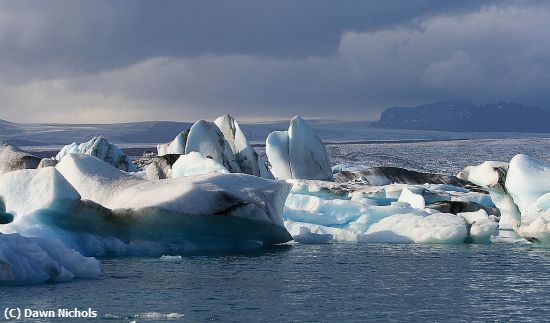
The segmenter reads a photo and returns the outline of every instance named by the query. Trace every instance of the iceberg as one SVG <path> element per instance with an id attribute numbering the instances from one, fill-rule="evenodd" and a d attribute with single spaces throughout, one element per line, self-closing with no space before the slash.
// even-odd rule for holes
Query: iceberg
<path id="1" fill-rule="evenodd" d="M 487 214 L 485 207 L 469 200 L 483 201 L 477 196 L 486 195 L 482 193 L 472 192 L 449 185 L 417 185 L 395 184 L 380 186 L 367 186 L 354 182 L 341 183 L 307 180 L 287 180 L 293 186 L 284 206 L 285 226 L 292 236 L 312 244 L 318 238 L 310 234 L 332 235 L 333 242 L 388 242 L 411 243 L 487 243 L 495 232 L 497 224 Z M 463 207 L 452 210 L 456 213 L 461 210 L 470 209 L 478 211 L 477 216 L 473 221 L 467 222 L 463 215 L 441 212 L 426 205 L 427 201 L 434 202 L 439 200 L 451 203 L 460 203 Z M 453 201 L 453 199 L 462 199 L 466 201 Z"/>
<path id="2" fill-rule="evenodd" d="M 185 150 L 187 139 L 190 130 L 188 130 L 178 134 L 174 139 L 174 140 L 169 143 L 157 145 L 157 156 L 172 155 L 180 155 L 185 154 Z"/>
<path id="3" fill-rule="evenodd" d="M 249 175 L 260 176 L 260 171 L 257 153 L 249 143 L 244 134 L 241 130 L 239 125 L 230 114 L 218 117 L 214 122 L 218 127 L 231 148 L 231 149 L 242 172 Z"/>
<path id="4" fill-rule="evenodd" d="M 26 152 L 15 146 L 5 142 L 0 142 L 0 175 L 4 174 L 11 171 L 22 169 L 32 169 L 37 168 L 40 162 L 40 158 L 37 157 L 27 152 Z"/>
<path id="5" fill-rule="evenodd" d="M 86 232 L 94 235 L 114 237 L 123 241 L 159 241 L 179 243 L 189 242 L 210 247 L 228 248 L 238 245 L 267 245 L 286 242 L 292 239 L 284 227 L 282 214 L 284 202 L 289 190 L 288 184 L 244 174 L 228 174 L 212 173 L 204 175 L 174 178 L 154 181 L 149 181 L 121 171 L 102 162 L 96 158 L 86 155 L 69 154 L 55 167 L 76 190 L 84 200 L 90 200 L 82 208 L 71 213 L 51 213 L 47 218 L 54 224 L 66 230 Z"/>
<path id="6" fill-rule="evenodd" d="M 80 202 L 80 195 L 62 175 L 53 167 L 45 167 L 47 168 L 22 170 L 13 171 L 0 176 L 0 196 L 2 196 L 7 210 L 15 214 L 14 224 L 18 223 L 23 220 L 25 216 L 42 209 L 54 209 L 60 211 L 70 210 Z"/>
<path id="7" fill-rule="evenodd" d="M 411 192 L 411 190 L 405 187 L 402 191 L 399 197 L 398 202 L 404 202 L 408 203 L 414 208 L 420 209 L 424 209 L 426 205 L 425 206 L 425 201 L 423 196 L 422 195 Z"/>
<path id="8" fill-rule="evenodd" d="M 291 169 L 294 178 L 298 178 L 322 180 L 332 181 L 332 173 L 330 160 L 326 151 L 325 147 L 313 130 L 302 118 L 296 116 L 291 120 L 288 132 L 289 140 L 289 153 Z"/>
<path id="9" fill-rule="evenodd" d="M 230 173 L 227 169 L 212 159 L 203 157 L 200 153 L 196 152 L 191 152 L 186 155 L 181 155 L 172 167 L 171 177 L 173 178 L 197 175 L 212 173 Z"/>
<path id="10" fill-rule="evenodd" d="M 266 152 L 268 160 L 272 167 L 271 170 L 274 176 L 278 179 L 307 179 L 332 181 L 332 171 L 330 161 L 324 145 L 314 131 L 302 118 L 295 116 L 291 121 L 288 131 L 279 131 L 271 133 L 268 137 L 266 143 Z"/>
<path id="11" fill-rule="evenodd" d="M 267 136 L 266 143 L 266 154 L 271 168 L 271 172 L 276 179 L 289 179 L 293 178 L 291 170 L 289 152 L 289 139 L 287 131 L 274 131 Z"/>
<path id="12" fill-rule="evenodd" d="M 505 185 L 508 169 L 508 163 L 492 161 L 487 161 L 479 165 L 467 167 L 456 176 L 458 177 L 467 180 L 486 189 L 489 193 L 493 202 L 500 211 L 499 228 L 505 230 L 512 229 L 514 221 L 519 223 L 521 219 L 520 211 L 507 191 Z"/>
<path id="13" fill-rule="evenodd" d="M 74 250 L 70 249 L 58 240 L 33 237 L 24 237 L 18 234 L 4 234 L 0 233 L 0 261 L 1 265 L 0 276 L 0 285 L 26 285 L 39 284 L 49 282 L 65 282 L 75 278 L 83 278 L 88 279 L 99 278 L 103 272 L 99 261 L 90 257 L 84 257 Z"/>
<path id="14" fill-rule="evenodd" d="M 229 144 L 223 134 L 215 123 L 203 120 L 198 120 L 191 128 L 188 135 L 185 150 L 185 154 L 189 154 L 191 152 L 197 152 L 207 158 L 211 158 L 231 172 L 234 173 L 239 173 L 241 170 L 237 162 Z"/>
<path id="15" fill-rule="evenodd" d="M 129 172 L 134 172 L 138 171 L 137 166 L 131 161 L 129 157 L 122 152 L 116 145 L 109 143 L 109 141 L 100 135 L 99 137 L 93 137 L 90 141 L 83 143 L 74 143 L 64 146 L 55 157 L 56 161 L 60 161 L 67 155 L 72 153 L 87 154 L 96 157 L 117 168 Z"/>
<path id="16" fill-rule="evenodd" d="M 491 237 L 497 233 L 498 228 L 498 224 L 490 219 L 487 213 L 483 210 L 480 210 L 476 212 L 470 212 L 460 213 L 457 215 L 461 216 L 470 227 L 469 232 L 469 237 L 473 243 L 483 244 L 491 242 Z"/>
<path id="17" fill-rule="evenodd" d="M 469 235 L 465 221 L 460 217 L 455 215 L 442 213 L 432 214 L 433 215 L 423 216 L 412 214 L 396 214 L 383 219 L 379 222 L 372 225 L 363 237 L 363 241 L 372 242 L 405 243 L 441 243 L 456 244 L 463 243 Z"/>
<path id="18" fill-rule="evenodd" d="M 505 186 L 510 195 L 522 214 L 521 218 L 521 222 L 530 223 L 533 218 L 529 216 L 530 212 L 528 212 L 530 205 L 538 200 L 542 196 L 550 191 L 550 164 L 534 159 L 526 155 L 521 154 L 513 157 L 510 162 L 505 182 Z"/>

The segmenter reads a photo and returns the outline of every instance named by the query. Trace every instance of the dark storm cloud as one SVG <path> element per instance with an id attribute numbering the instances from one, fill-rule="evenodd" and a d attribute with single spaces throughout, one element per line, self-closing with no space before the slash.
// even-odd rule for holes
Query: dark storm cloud
<path id="1" fill-rule="evenodd" d="M 188 120 L 230 112 L 245 118 L 279 118 L 298 113 L 310 116 L 356 116 L 372 119 L 386 105 L 419 103 L 440 99 L 459 98 L 483 102 L 503 99 L 543 105 L 550 99 L 546 89 L 550 86 L 550 45 L 544 32 L 550 28 L 550 11 L 544 2 L 532 1 L 316 1 L 0 1 L 0 86 L 0 118 L 39 121 L 107 121 L 158 119 Z"/>

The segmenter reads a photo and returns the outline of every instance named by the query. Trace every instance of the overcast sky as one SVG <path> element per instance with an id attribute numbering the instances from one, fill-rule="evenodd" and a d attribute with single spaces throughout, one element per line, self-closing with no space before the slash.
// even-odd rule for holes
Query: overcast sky
<path id="1" fill-rule="evenodd" d="M 17 122 L 107 122 L 154 120 L 190 121 L 230 113 L 243 120 L 286 119 L 296 114 L 308 117 L 336 117 L 348 119 L 376 119 L 383 109 L 395 105 L 413 105 L 448 99 L 464 99 L 479 103 L 513 101 L 546 108 L 550 107 L 550 1 L 447 1 L 433 0 L 327 1 L 323 0 L 177 1 L 32 1 L 0 1 L 0 118 Z"/>

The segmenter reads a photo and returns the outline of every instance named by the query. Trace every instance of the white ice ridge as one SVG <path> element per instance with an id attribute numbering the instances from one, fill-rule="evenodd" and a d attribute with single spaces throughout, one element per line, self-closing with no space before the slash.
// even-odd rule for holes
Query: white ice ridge
<path id="1" fill-rule="evenodd" d="M 93 258 L 85 257 L 81 255 L 76 251 L 69 248 L 59 241 L 52 239 L 24 237 L 18 234 L 4 234 L 0 233 L 0 261 L 1 265 L 0 276 L 0 285 L 27 285 L 44 283 L 49 282 L 63 282 L 68 281 L 74 278 L 97 278 L 101 275 L 102 271 L 100 262 Z"/>
<path id="2" fill-rule="evenodd" d="M 253 242 L 263 244 L 286 243 L 290 238 L 283 225 L 282 210 L 289 188 L 288 184 L 244 174 L 228 174 L 212 173 L 204 175 L 175 178 L 153 181 L 148 181 L 120 171 L 103 163 L 92 156 L 69 154 L 55 167 L 78 192 L 83 199 L 97 203 L 96 208 L 83 208 L 69 215 L 59 215 L 58 219 L 52 221 L 63 226 L 67 230 L 80 230 L 99 235 L 107 235 L 127 240 L 164 241 L 225 241 L 228 246 L 233 242 Z"/>
<path id="3" fill-rule="evenodd" d="M 266 152 L 268 160 L 271 165 L 271 171 L 277 179 L 308 179 L 332 181 L 332 173 L 330 161 L 324 145 L 316 134 L 302 118 L 295 116 L 291 121 L 288 131 L 277 131 L 270 134 L 266 141 Z"/>
<path id="4" fill-rule="evenodd" d="M 178 134 L 174 139 L 174 140 L 168 143 L 164 144 L 157 145 L 157 156 L 163 156 L 169 154 L 178 154 L 180 155 L 185 154 L 185 149 L 188 135 L 189 131 L 185 131 Z"/>
<path id="5" fill-rule="evenodd" d="M 198 152 L 207 158 L 211 158 L 215 161 L 223 166 L 232 173 L 237 173 L 241 171 L 229 144 L 221 131 L 215 123 L 203 120 L 198 120 L 191 128 L 188 135 L 185 149 L 185 153 L 188 154 L 191 152 Z"/>
<path id="6" fill-rule="evenodd" d="M 129 172 L 134 172 L 138 170 L 137 166 L 131 161 L 129 157 L 124 154 L 116 145 L 109 143 L 109 141 L 101 136 L 92 138 L 90 141 L 83 143 L 74 143 L 64 146 L 55 157 L 56 160 L 60 161 L 68 154 L 77 153 L 90 155 L 96 157 L 117 168 Z"/>

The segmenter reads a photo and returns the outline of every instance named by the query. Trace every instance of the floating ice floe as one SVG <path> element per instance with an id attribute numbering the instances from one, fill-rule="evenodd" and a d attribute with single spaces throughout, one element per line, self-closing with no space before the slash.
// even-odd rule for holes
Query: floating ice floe
<path id="1" fill-rule="evenodd" d="M 109 141 L 101 136 L 92 138 L 90 141 L 83 143 L 74 143 L 64 146 L 56 156 L 55 159 L 60 161 L 68 154 L 77 153 L 90 155 L 96 157 L 121 170 L 129 172 L 134 172 L 138 170 L 137 166 L 131 161 L 129 157 L 122 152 L 116 145 L 109 143 Z"/>
<path id="2" fill-rule="evenodd" d="M 101 265 L 99 261 L 93 258 L 83 256 L 74 250 L 70 249 L 58 240 L 33 237 L 24 237 L 18 234 L 4 234 L 0 233 L 0 285 L 24 285 L 39 284 L 49 282 L 63 282 L 68 281 L 74 278 L 99 278 L 102 273 Z"/>
<path id="3" fill-rule="evenodd" d="M 29 153 L 24 151 L 17 147 L 8 143 L 0 141 L 0 175 L 12 171 L 22 169 L 30 169 L 37 168 L 41 159 Z"/>
<path id="4" fill-rule="evenodd" d="M 311 243 L 316 241 L 313 235 L 331 234 L 334 242 L 381 242 L 418 243 L 487 243 L 497 230 L 495 219 L 488 216 L 484 206 L 468 200 L 480 201 L 491 205 L 489 200 L 479 197 L 485 193 L 471 192 L 448 185 L 417 185 L 395 184 L 375 187 L 362 185 L 357 183 L 335 183 L 319 181 L 288 180 L 294 185 L 285 204 L 285 225 L 296 241 Z M 427 201 L 434 202 L 464 203 L 479 213 L 461 213 L 455 212 L 466 208 L 454 209 L 455 213 L 443 213 L 426 205 Z M 465 201 L 451 201 L 454 199 L 462 199 Z M 474 209 L 475 204 L 480 208 Z"/>
<path id="5" fill-rule="evenodd" d="M 291 119 L 289 131 L 277 131 L 270 134 L 266 141 L 266 153 L 268 160 L 271 165 L 271 171 L 276 179 L 307 179 L 332 181 L 332 173 L 330 161 L 328 155 L 324 146 L 320 139 L 304 120 L 297 116 Z"/>

